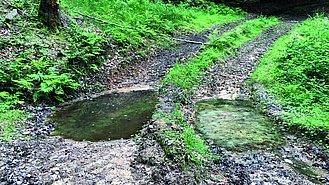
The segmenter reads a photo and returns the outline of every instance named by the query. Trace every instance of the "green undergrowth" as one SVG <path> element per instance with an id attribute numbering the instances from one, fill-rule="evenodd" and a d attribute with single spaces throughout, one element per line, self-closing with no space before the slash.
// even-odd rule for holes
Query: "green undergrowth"
<path id="1" fill-rule="evenodd" d="M 19 4 L 13 3 L 14 8 L 23 9 L 27 12 L 32 11 L 27 15 L 26 13 L 18 16 L 11 21 L 0 19 L 0 28 L 5 31 L 0 40 L 0 64 L 0 83 L 1 85 L 0 89 L 2 102 L 6 103 L 5 99 L 9 101 L 19 99 L 35 101 L 63 101 L 67 94 L 77 89 L 82 84 L 79 84 L 79 78 L 87 73 L 94 72 L 100 64 L 102 62 L 99 57 L 103 51 L 103 47 L 106 43 L 106 40 L 93 31 L 89 31 L 81 28 L 72 22 L 71 27 L 65 27 L 60 30 L 54 31 L 49 30 L 45 27 L 37 20 L 36 13 L 28 8 L 31 3 L 23 4 Z M 34 9 L 39 8 L 36 2 Z"/>
<path id="2" fill-rule="evenodd" d="M 209 150 L 209 147 L 203 138 L 197 133 L 192 125 L 187 123 L 180 109 L 179 103 L 177 104 L 175 112 L 171 115 L 163 116 L 157 116 L 155 113 L 155 119 L 159 119 L 171 124 L 176 129 L 169 129 L 164 128 L 157 139 L 161 143 L 164 150 L 168 158 L 174 162 L 179 164 L 183 164 L 186 169 L 193 166 L 201 170 L 206 166 L 208 161 L 216 157 L 211 154 Z"/>
<path id="3" fill-rule="evenodd" d="M 220 5 L 210 4 L 203 8 L 197 7 L 187 7 L 185 3 L 176 6 L 171 4 L 166 4 L 158 0 L 153 1 L 149 0 L 101 0 L 97 1 L 87 0 L 63 0 L 62 5 L 72 14 L 87 19 L 99 28 L 103 30 L 108 36 L 112 38 L 115 44 L 119 44 L 124 48 L 133 49 L 158 46 L 166 46 L 170 40 L 170 36 L 177 33 L 181 34 L 185 31 L 202 31 L 210 28 L 218 24 L 238 20 L 242 18 L 244 14 L 241 10 L 230 8 L 224 5 Z M 93 18 L 88 17 L 86 16 L 92 16 Z"/>
<path id="4" fill-rule="evenodd" d="M 0 140 L 11 141 L 13 138 L 21 136 L 21 135 L 14 132 L 21 126 L 21 122 L 27 118 L 28 117 L 28 113 L 24 112 L 23 110 L 15 109 L 15 108 L 18 104 L 22 104 L 25 102 L 20 101 L 17 96 L 10 95 L 8 92 L 4 91 L 0 92 Z"/>
<path id="5" fill-rule="evenodd" d="M 22 1 L 15 0 L 11 1 L 3 1 L 0 5 L 0 28 L 1 32 L 0 43 L 0 113 L 1 120 L 0 129 L 0 135 L 7 135 L 4 137 L 0 136 L 0 140 L 4 138 L 7 140 L 10 132 L 14 138 L 14 131 L 22 125 L 17 123 L 29 114 L 19 109 L 27 102 L 36 103 L 44 102 L 49 103 L 63 102 L 66 97 L 74 92 L 81 86 L 80 79 L 83 76 L 95 72 L 101 63 L 100 57 L 107 42 L 108 41 L 95 32 L 81 28 L 72 21 L 71 27 L 67 27 L 57 30 L 50 30 L 43 25 L 37 18 L 37 12 L 39 5 L 37 0 L 27 1 Z M 8 12 L 14 11 L 16 9 L 18 13 L 12 20 L 5 18 Z"/>
<path id="6" fill-rule="evenodd" d="M 263 17 L 256 19 L 247 21 L 240 25 L 236 27 L 231 31 L 224 33 L 222 36 L 218 37 L 216 32 L 210 36 L 210 44 L 204 46 L 203 51 L 196 57 L 192 58 L 189 62 L 181 64 L 176 64 L 173 68 L 167 75 L 163 81 L 164 84 L 170 84 L 175 85 L 183 89 L 191 90 L 197 85 L 201 83 L 201 77 L 206 70 L 217 62 L 221 61 L 230 56 L 235 55 L 237 49 L 245 43 L 251 40 L 261 33 L 265 29 L 269 27 L 279 23 L 279 19 L 272 17 L 268 18 Z"/>
<path id="7" fill-rule="evenodd" d="M 257 69 L 252 76 L 252 80 L 263 84 L 267 87 L 269 92 L 277 97 L 280 104 L 289 109 L 289 112 L 287 113 L 288 125 L 293 126 L 297 126 L 304 129 L 306 128 L 311 135 L 315 135 L 320 132 L 329 130 L 329 39 L 329 21 L 328 17 L 318 15 L 303 22 L 288 35 L 281 38 L 275 43 L 271 50 L 268 51 L 262 59 Z"/>

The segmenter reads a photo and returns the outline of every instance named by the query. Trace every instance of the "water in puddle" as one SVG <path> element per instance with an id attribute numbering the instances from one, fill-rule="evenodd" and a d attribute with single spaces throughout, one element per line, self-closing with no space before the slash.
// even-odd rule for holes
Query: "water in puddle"
<path id="1" fill-rule="evenodd" d="M 198 110 L 197 114 L 196 127 L 205 137 L 214 141 L 220 146 L 224 147 L 230 150 L 243 151 L 250 149 L 259 149 L 280 144 L 283 140 L 278 130 L 274 127 L 272 122 L 265 116 L 255 109 L 250 102 L 236 100 L 232 101 L 228 100 L 212 100 L 210 101 L 205 101 L 197 103 Z"/>
<path id="2" fill-rule="evenodd" d="M 292 166 L 298 173 L 303 174 L 307 176 L 309 180 L 317 184 L 323 184 L 316 178 L 319 176 L 326 175 L 327 172 L 325 170 L 313 167 L 312 165 L 308 164 L 307 163 L 300 160 L 291 160 L 293 161 L 293 165 Z"/>
<path id="3" fill-rule="evenodd" d="M 153 91 L 147 90 L 142 91 L 135 91 L 124 93 L 117 93 L 105 95 L 90 100 L 86 100 L 69 105 L 64 107 L 52 115 L 49 119 L 56 123 L 56 126 L 54 134 L 78 141 L 86 140 L 89 141 L 111 140 L 125 138 L 123 139 L 129 138 L 138 131 L 139 131 L 146 122 L 150 120 L 155 109 L 155 105 L 158 103 L 157 94 Z"/>
<path id="4" fill-rule="evenodd" d="M 212 100 L 208 101 L 204 101 L 197 103 L 197 113 L 196 126 L 199 131 L 203 134 L 205 138 L 213 140 L 218 146 L 224 147 L 228 150 L 242 152 L 255 149 L 264 149 L 273 146 L 284 146 L 284 137 L 274 125 L 274 123 L 252 106 L 250 102 L 246 101 L 216 100 Z M 298 157 L 293 157 L 294 151 L 289 158 L 290 162 L 286 164 L 293 168 L 297 173 L 305 175 L 308 179 L 316 184 L 322 184 L 317 177 L 326 177 L 328 172 L 326 170 L 316 166 L 311 160 L 302 161 L 302 159 Z M 287 160 L 287 156 L 283 157 L 280 149 L 276 147 L 270 150 L 273 154 L 278 156 L 283 161 Z"/>

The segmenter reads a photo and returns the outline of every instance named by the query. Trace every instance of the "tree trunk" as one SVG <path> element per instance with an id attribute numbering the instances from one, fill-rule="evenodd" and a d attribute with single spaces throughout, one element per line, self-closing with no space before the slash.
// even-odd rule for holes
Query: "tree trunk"
<path id="1" fill-rule="evenodd" d="M 53 29 L 58 28 L 56 27 L 61 26 L 60 15 L 59 8 L 59 4 L 57 0 L 41 0 L 39 10 L 39 17 L 44 24 Z"/>

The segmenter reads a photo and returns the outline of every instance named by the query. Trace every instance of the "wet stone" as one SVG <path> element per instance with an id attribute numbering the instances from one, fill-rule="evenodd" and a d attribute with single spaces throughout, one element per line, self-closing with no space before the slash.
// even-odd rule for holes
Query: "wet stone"
<path id="1" fill-rule="evenodd" d="M 65 138 L 72 139 L 78 141 L 86 140 L 89 141 L 93 141 L 123 139 L 131 138 L 131 136 L 139 131 L 145 123 L 149 121 L 155 109 L 155 105 L 158 103 L 157 95 L 154 91 L 146 90 L 136 91 L 122 93 L 116 93 L 105 95 L 89 100 L 80 101 L 64 107 L 50 116 L 50 120 L 56 123 L 56 127 L 53 135 L 59 135 Z"/>

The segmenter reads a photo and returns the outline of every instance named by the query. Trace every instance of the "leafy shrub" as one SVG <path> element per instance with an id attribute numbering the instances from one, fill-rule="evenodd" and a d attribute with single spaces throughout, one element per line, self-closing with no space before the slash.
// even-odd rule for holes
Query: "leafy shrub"
<path id="1" fill-rule="evenodd" d="M 93 65 L 96 65 L 96 68 L 102 64 L 102 59 L 101 61 L 99 57 L 104 53 L 104 47 L 108 41 L 104 38 L 94 32 L 87 31 L 80 28 L 76 25 L 72 25 L 72 27 L 67 29 L 65 33 L 61 36 L 65 38 L 67 43 L 68 49 L 61 51 L 64 56 L 65 60 L 67 59 L 70 66 L 71 64 L 73 69 L 79 69 L 75 71 L 79 73 L 84 72 L 89 72 L 93 70 Z"/>
<path id="2" fill-rule="evenodd" d="M 17 94 L 13 95 L 12 95 L 9 93 L 5 91 L 1 91 L 3 92 L 0 92 L 0 112 L 4 112 L 9 109 L 14 108 L 15 108 L 15 105 L 23 103 L 19 100 L 19 99 Z"/>
<path id="3" fill-rule="evenodd" d="M 39 22 L 31 21 L 27 22 L 16 22 L 17 29 L 14 34 L 8 34 L 0 39 L 0 47 L 3 53 L 10 53 L 9 55 L 1 54 L 0 67 L 0 90 L 11 94 L 26 100 L 43 101 L 51 102 L 52 101 L 61 101 L 80 86 L 79 82 L 80 77 L 94 71 L 102 62 L 98 57 L 103 53 L 103 49 L 107 40 L 100 36 L 94 32 L 85 30 L 80 28 L 76 25 L 72 24 L 70 28 L 63 28 L 57 35 L 49 32 L 47 29 L 38 29 Z M 34 34 L 37 28 L 38 34 Z"/>

